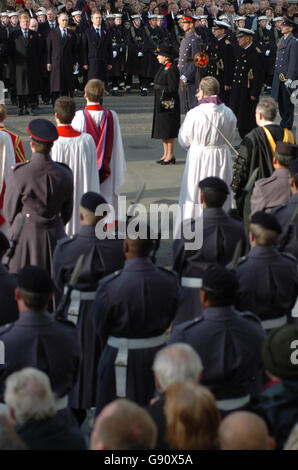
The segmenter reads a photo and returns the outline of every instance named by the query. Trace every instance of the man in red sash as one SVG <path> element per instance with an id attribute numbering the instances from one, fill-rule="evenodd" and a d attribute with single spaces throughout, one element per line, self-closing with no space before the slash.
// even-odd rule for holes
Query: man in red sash
<path id="1" fill-rule="evenodd" d="M 119 215 L 117 211 L 118 207 L 118 203 L 119 191 L 125 180 L 126 165 L 122 140 L 118 117 L 115 111 L 106 109 L 101 106 L 104 92 L 104 83 L 98 79 L 92 79 L 87 82 L 84 96 L 87 102 L 85 109 L 81 111 L 77 111 L 72 122 L 72 127 L 78 131 L 87 133 L 93 136 L 97 153 L 97 161 L 99 173 L 100 185 L 100 192 L 107 202 L 114 207 L 116 220 Z"/>

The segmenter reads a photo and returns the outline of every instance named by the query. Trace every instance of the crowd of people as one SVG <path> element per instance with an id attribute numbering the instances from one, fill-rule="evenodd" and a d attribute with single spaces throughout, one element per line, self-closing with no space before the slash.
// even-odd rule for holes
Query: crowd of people
<path id="1" fill-rule="evenodd" d="M 1 18 L 1 72 L 13 102 L 17 100 L 19 115 L 36 113 L 39 96 L 54 106 L 55 125 L 46 119 L 32 119 L 27 127 L 32 155 L 26 160 L 20 137 L 5 127 L 6 106 L 0 103 L 0 154 L 2 162 L 0 177 L 0 296 L 2 303 L 0 318 L 0 449 L 131 450 L 262 450 L 297 449 L 298 391 L 297 261 L 298 251 L 298 146 L 292 133 L 294 109 L 290 94 L 298 73 L 296 7 L 279 0 L 273 9 L 266 0 L 256 5 L 206 0 L 199 3 L 152 1 L 147 6 L 132 0 L 125 7 L 122 0 L 110 4 L 94 1 L 50 5 L 8 0 Z M 176 136 L 187 153 L 179 200 L 182 218 L 176 220 L 172 266 L 165 269 L 155 264 L 160 235 L 139 218 L 133 232 L 126 230 L 124 240 L 116 226 L 123 215 L 107 210 L 116 206 L 127 168 L 117 113 L 103 106 L 105 86 L 117 94 L 131 90 L 133 75 L 139 75 L 141 95 L 147 95 L 152 84 L 155 94 L 152 137 L 163 140 L 164 154 L 157 164 L 175 164 L 174 143 Z M 73 96 L 75 88 L 82 90 L 87 106 L 78 111 Z M 202 228 L 203 245 L 188 249 L 197 229 Z M 238 150 L 233 147 L 236 127 L 242 140 Z M 180 127 L 180 111 L 187 113 Z M 275 123 L 279 106 L 281 123 Z M 259 94 L 271 90 L 274 97 Z M 36 32 L 29 25 L 35 22 Z"/>

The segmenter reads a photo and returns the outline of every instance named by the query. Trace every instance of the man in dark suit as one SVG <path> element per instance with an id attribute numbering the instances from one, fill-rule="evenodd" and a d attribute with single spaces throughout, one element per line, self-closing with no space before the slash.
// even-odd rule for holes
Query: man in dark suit
<path id="1" fill-rule="evenodd" d="M 53 7 L 49 7 L 46 11 L 46 16 L 47 20 L 43 23 L 40 23 L 38 27 L 38 33 L 41 34 L 45 41 L 46 41 L 49 34 L 52 30 L 58 28 L 58 23 L 56 19 L 57 15 L 56 11 Z M 49 104 L 51 96 L 50 87 L 50 79 L 51 73 L 47 69 L 47 54 L 45 54 L 43 58 L 42 69 L 42 92 L 41 94 L 44 104 Z"/>
<path id="2" fill-rule="evenodd" d="M 47 63 L 47 70 L 51 72 L 50 84 L 53 103 L 60 95 L 73 97 L 74 87 L 74 73 L 77 60 L 76 39 L 74 32 L 67 28 L 68 24 L 68 18 L 67 14 L 63 13 L 59 15 L 58 20 L 59 27 L 51 31 L 47 39 L 48 56 Z"/>
<path id="3" fill-rule="evenodd" d="M 22 13 L 19 18 L 21 28 L 11 33 L 9 40 L 9 54 L 11 61 L 16 92 L 18 99 L 19 115 L 28 114 L 35 115 L 32 99 L 32 95 L 38 93 L 39 69 L 39 43 L 37 33 L 34 31 L 29 30 L 29 17 L 27 13 Z M 27 110 L 29 106 L 30 111 Z"/>
<path id="4" fill-rule="evenodd" d="M 87 29 L 84 32 L 82 40 L 83 68 L 88 71 L 88 80 L 95 78 L 100 79 L 107 84 L 107 72 L 112 69 L 113 52 L 110 34 L 107 30 L 102 27 L 102 14 L 98 11 L 93 11 L 91 17 L 92 25 Z"/>

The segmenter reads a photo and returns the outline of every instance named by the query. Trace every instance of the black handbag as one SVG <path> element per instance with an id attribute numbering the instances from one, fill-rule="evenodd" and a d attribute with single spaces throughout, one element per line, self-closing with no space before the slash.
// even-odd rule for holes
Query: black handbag
<path id="1" fill-rule="evenodd" d="M 159 107 L 159 112 L 166 113 L 173 113 L 175 109 L 175 99 L 173 98 L 164 97 L 164 94 L 165 90 L 163 90 L 160 98 Z"/>

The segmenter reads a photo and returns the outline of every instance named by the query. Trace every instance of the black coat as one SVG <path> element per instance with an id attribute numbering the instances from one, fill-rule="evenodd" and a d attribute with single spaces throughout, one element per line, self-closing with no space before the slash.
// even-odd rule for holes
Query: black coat
<path id="1" fill-rule="evenodd" d="M 18 317 L 18 310 L 16 302 L 14 298 L 14 291 L 17 285 L 16 277 L 8 272 L 6 268 L 0 263 L 0 304 L 3 306 L 1 310 L 0 317 L 0 325 L 2 325 L 16 321 Z"/>
<path id="2" fill-rule="evenodd" d="M 6 62 L 7 64 L 7 45 L 8 47 L 7 34 L 5 28 L 0 25 L 0 80 L 2 80 L 3 76 L 3 67 Z"/>
<path id="3" fill-rule="evenodd" d="M 64 92 L 68 93 L 73 91 L 74 87 L 74 66 L 77 60 L 76 47 L 76 41 L 75 34 L 69 29 L 67 29 L 67 38 L 62 39 L 60 28 L 57 28 L 49 32 L 47 39 L 48 56 L 47 63 L 52 65 L 50 84 L 51 90 L 53 92 Z"/>
<path id="4" fill-rule="evenodd" d="M 178 91 L 179 87 L 179 72 L 176 65 L 172 64 L 168 69 L 165 65 L 161 65 L 155 77 L 155 101 L 152 130 L 152 138 L 161 139 L 168 139 L 177 137 L 178 135 L 180 124 L 180 104 Z M 160 112 L 160 100 L 163 92 L 164 97 L 174 98 L 175 103 L 174 113 Z"/>
<path id="5" fill-rule="evenodd" d="M 106 81 L 107 77 L 107 65 L 112 65 L 112 60 L 113 56 L 112 51 L 112 43 L 110 33 L 101 26 L 101 38 L 96 32 L 93 25 L 85 30 L 82 36 L 82 49 L 83 65 L 88 65 L 88 80 L 95 78 L 101 79 L 102 81 Z"/>
<path id="6" fill-rule="evenodd" d="M 116 25 L 118 26 L 114 26 L 110 29 L 110 33 L 112 42 L 112 47 L 113 51 L 117 52 L 117 57 L 113 58 L 112 67 L 110 74 L 111 77 L 119 77 L 124 70 L 126 57 L 126 36 L 127 36 L 125 28 L 121 25 Z"/>
<path id="7" fill-rule="evenodd" d="M 40 53 L 38 36 L 36 32 L 30 30 L 26 41 L 20 28 L 12 33 L 9 39 L 9 56 L 11 61 L 13 73 L 13 78 L 17 95 L 25 95 L 34 94 L 39 91 L 39 76 L 40 78 L 39 65 Z"/>
<path id="8" fill-rule="evenodd" d="M 128 51 L 127 61 L 126 65 L 127 69 L 127 73 L 139 75 L 143 77 L 150 77 L 150 52 L 153 46 L 151 39 L 147 35 L 143 26 L 138 27 L 140 28 L 131 27 L 128 33 L 127 39 Z M 143 54 L 143 56 L 138 56 L 139 52 Z"/>

